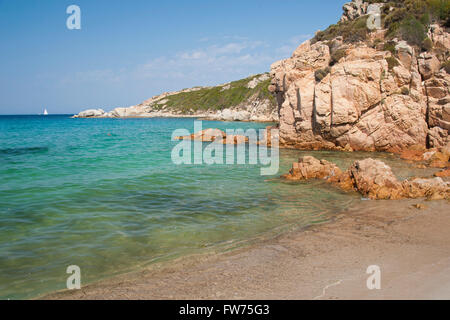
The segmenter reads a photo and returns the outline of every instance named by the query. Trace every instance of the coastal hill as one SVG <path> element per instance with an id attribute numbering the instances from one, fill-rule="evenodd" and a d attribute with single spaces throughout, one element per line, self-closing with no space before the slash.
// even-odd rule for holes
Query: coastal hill
<path id="1" fill-rule="evenodd" d="M 450 148 L 450 60 L 450 33 L 450 2 L 437 0 L 401 0 L 387 2 L 355 0 L 344 5 L 342 17 L 339 22 L 330 26 L 325 30 L 317 32 L 313 39 L 306 41 L 297 48 L 291 58 L 276 62 L 271 67 L 272 82 L 269 90 L 276 95 L 279 106 L 280 146 L 304 149 L 355 150 L 400 152 L 407 149 Z M 368 28 L 367 19 L 380 18 L 378 28 Z"/>
<path id="2" fill-rule="evenodd" d="M 267 90 L 271 80 L 268 73 L 263 74 L 254 75 L 241 80 L 231 82 L 217 86 L 209 87 L 196 87 L 179 91 L 165 93 L 151 98 L 138 105 L 125 108 L 116 108 L 110 112 L 106 112 L 101 109 L 92 109 L 81 112 L 74 117 L 83 118 L 126 118 L 149 117 L 200 117 L 212 120 L 241 121 L 266 121 L 270 122 L 278 120 L 277 104 L 273 95 Z"/>

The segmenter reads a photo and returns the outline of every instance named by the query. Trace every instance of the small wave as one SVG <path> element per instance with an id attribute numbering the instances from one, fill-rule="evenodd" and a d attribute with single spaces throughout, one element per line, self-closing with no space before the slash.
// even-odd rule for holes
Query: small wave
<path id="1" fill-rule="evenodd" d="M 19 155 L 32 154 L 48 152 L 49 148 L 47 147 L 23 147 L 21 148 L 12 148 L 0 149 L 0 155 Z"/>

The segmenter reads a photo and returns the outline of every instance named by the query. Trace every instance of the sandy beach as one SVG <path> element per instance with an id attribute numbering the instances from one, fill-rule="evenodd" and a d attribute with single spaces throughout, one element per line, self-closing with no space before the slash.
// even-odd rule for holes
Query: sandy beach
<path id="1" fill-rule="evenodd" d="M 83 286 L 81 290 L 59 292 L 45 296 L 44 299 L 450 299 L 450 206 L 449 201 L 426 201 L 417 199 L 394 201 L 364 201 L 358 206 L 338 214 L 333 221 L 311 227 L 305 230 L 292 232 L 226 253 L 180 259 L 169 266 L 154 266 L 150 269 Z M 369 265 L 379 265 L 381 272 L 381 290 L 368 290 L 366 285 L 367 277 L 366 270 Z"/>

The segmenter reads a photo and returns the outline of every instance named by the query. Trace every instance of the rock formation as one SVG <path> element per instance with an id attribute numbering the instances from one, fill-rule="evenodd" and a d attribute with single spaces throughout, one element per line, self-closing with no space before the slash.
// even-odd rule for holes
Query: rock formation
<path id="1" fill-rule="evenodd" d="M 348 170 L 344 172 L 334 164 L 324 160 L 319 160 L 310 156 L 305 156 L 295 163 L 289 173 L 281 177 L 292 180 L 323 179 L 330 183 L 335 184 L 345 190 L 356 190 L 365 197 L 372 199 L 391 199 L 420 198 L 424 197 L 435 200 L 440 199 L 450 199 L 450 182 L 443 181 L 440 177 L 430 178 L 414 178 L 405 180 L 400 182 L 393 173 L 390 167 L 381 161 L 370 159 L 355 161 Z M 449 173 L 442 172 L 442 177 Z"/>
<path id="2" fill-rule="evenodd" d="M 341 21 L 346 21 L 353 20 L 365 14 L 367 10 L 368 6 L 368 3 L 367 3 L 362 0 L 354 0 L 354 1 L 344 4 L 343 9 L 343 14 L 340 20 Z"/>
<path id="3" fill-rule="evenodd" d="M 449 146 L 450 142 L 450 76 L 442 65 L 449 58 L 450 42 L 450 33 L 443 27 L 436 24 L 430 26 L 428 36 L 432 43 L 432 49 L 424 52 L 402 40 L 385 38 L 386 30 L 376 30 L 370 32 L 367 40 L 347 42 L 340 36 L 321 41 L 314 39 L 306 41 L 295 50 L 291 58 L 275 62 L 271 67 L 272 83 L 268 89 L 276 96 L 279 108 L 280 147 L 314 149 L 383 151 L 398 152 L 415 146 L 441 148 Z M 349 21 L 365 15 L 369 4 L 361 0 L 356 0 L 344 6 L 344 14 L 340 21 Z"/>

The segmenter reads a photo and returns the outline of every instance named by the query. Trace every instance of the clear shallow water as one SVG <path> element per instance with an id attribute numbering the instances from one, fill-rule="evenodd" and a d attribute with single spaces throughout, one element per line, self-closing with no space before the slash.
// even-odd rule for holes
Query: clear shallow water
<path id="1" fill-rule="evenodd" d="M 341 192 L 319 181 L 304 183 L 286 182 L 278 179 L 279 175 L 288 171 L 291 165 L 299 156 L 309 154 L 332 161 L 345 168 L 356 158 L 366 158 L 367 154 L 355 153 L 280 151 L 280 172 L 272 177 L 260 176 L 260 167 L 253 165 L 173 165 L 170 159 L 171 149 L 177 143 L 169 141 L 173 130 L 183 128 L 193 131 L 193 119 L 71 119 L 67 116 L 0 116 L 0 299 L 15 298 L 31 298 L 48 292 L 65 288 L 67 265 L 79 265 L 81 270 L 83 284 L 145 266 L 151 263 L 207 250 L 219 250 L 288 229 L 302 227 L 327 220 L 353 203 L 361 201 L 357 194 Z M 407 163 L 397 161 L 392 156 L 379 154 L 401 178 L 414 174 Z M 265 124 L 212 122 L 203 121 L 203 128 L 263 128 Z"/>

